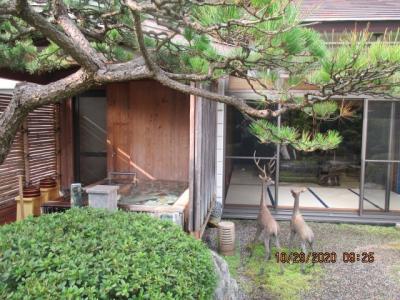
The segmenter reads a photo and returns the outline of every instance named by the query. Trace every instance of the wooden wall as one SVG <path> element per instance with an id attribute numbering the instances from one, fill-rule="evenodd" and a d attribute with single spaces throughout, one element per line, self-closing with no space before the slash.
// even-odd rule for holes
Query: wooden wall
<path id="1" fill-rule="evenodd" d="M 192 96 L 191 99 L 191 116 L 190 120 L 191 124 L 190 157 L 190 178 L 189 182 L 190 194 L 190 208 L 189 231 L 194 232 L 196 237 L 200 237 L 202 234 L 208 221 L 212 207 L 216 198 L 216 183 L 215 179 L 216 167 L 216 132 L 217 104 L 216 102 Z"/>
<path id="2" fill-rule="evenodd" d="M 59 116 L 60 121 L 59 123 L 60 131 L 59 129 L 60 141 L 60 163 L 61 175 L 60 181 L 62 189 L 69 189 L 72 182 L 74 182 L 74 148 L 73 125 L 73 102 L 71 98 L 65 100 L 60 103 Z"/>
<path id="3" fill-rule="evenodd" d="M 142 80 L 132 82 L 111 84 L 107 86 L 107 98 L 108 102 L 107 115 L 107 143 L 108 171 L 137 171 L 139 178 L 188 181 L 189 155 L 189 113 L 190 105 L 189 96 L 180 93 L 151 80 Z"/>
<path id="4" fill-rule="evenodd" d="M 9 201 L 9 202 L 1 204 L 0 205 L 0 225 L 2 225 L 16 221 L 16 205 L 15 201 Z"/>

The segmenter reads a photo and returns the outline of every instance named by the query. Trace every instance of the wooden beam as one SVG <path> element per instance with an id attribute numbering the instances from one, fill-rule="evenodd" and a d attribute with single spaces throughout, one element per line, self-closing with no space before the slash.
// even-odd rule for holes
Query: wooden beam
<path id="1" fill-rule="evenodd" d="M 46 84 L 58 80 L 74 73 L 79 69 L 79 66 L 74 66 L 69 68 L 56 71 L 49 73 L 44 73 L 40 75 L 36 74 L 31 74 L 27 72 L 23 72 L 15 71 L 5 68 L 0 68 L 0 77 L 2 78 L 19 81 L 34 82 L 32 83 Z"/>
<path id="2" fill-rule="evenodd" d="M 188 229 L 191 233 L 194 229 L 194 206 L 195 184 L 195 179 L 196 181 L 195 172 L 195 105 L 196 103 L 194 95 L 190 95 L 190 116 L 189 151 L 189 210 Z"/>
<path id="3" fill-rule="evenodd" d="M 24 196 L 23 198 L 23 175 L 18 175 L 18 179 L 19 193 L 19 201 L 21 216 L 20 214 L 22 221 L 25 217 Z"/>
<path id="4" fill-rule="evenodd" d="M 55 118 L 54 123 L 55 136 L 55 140 L 56 146 L 55 144 L 56 156 L 56 175 L 57 187 L 60 188 L 61 186 L 61 158 L 60 137 L 60 105 L 56 104 L 54 107 L 55 112 L 54 113 Z"/>
<path id="5" fill-rule="evenodd" d="M 196 231 L 193 231 L 189 233 L 196 239 L 199 239 L 200 241 L 201 237 L 200 230 Z"/>
<path id="6" fill-rule="evenodd" d="M 68 189 L 70 185 L 74 180 L 74 147 L 73 124 L 73 102 L 71 98 L 64 100 L 61 104 L 60 102 L 59 124 L 60 132 L 59 131 L 60 145 L 60 166 L 61 188 L 64 189 Z"/>
<path id="7" fill-rule="evenodd" d="M 194 155 L 195 167 L 194 173 L 195 177 L 194 186 L 195 186 L 194 195 L 194 210 L 193 208 L 194 216 L 194 230 L 196 231 L 200 230 L 201 224 L 201 216 L 202 212 L 201 201 L 205 191 L 202 190 L 202 181 L 203 183 L 202 173 L 203 151 L 202 152 L 203 140 L 203 131 L 202 124 L 203 119 L 202 101 L 204 100 L 196 96 L 195 101 L 195 105 L 196 109 L 195 114 L 195 128 L 194 132 L 195 142 L 195 151 Z"/>
<path id="8" fill-rule="evenodd" d="M 199 233 L 200 235 L 200 239 L 201 239 L 203 235 L 209 220 L 211 215 L 211 213 L 214 208 L 216 200 L 215 193 L 212 200 L 210 203 L 209 211 L 208 212 L 204 220 Z"/>
<path id="9" fill-rule="evenodd" d="M 23 145 L 24 165 L 24 166 L 25 181 L 28 185 L 30 181 L 30 171 L 29 152 L 28 133 L 28 128 L 27 121 L 26 119 L 23 123 L 22 127 Z"/>

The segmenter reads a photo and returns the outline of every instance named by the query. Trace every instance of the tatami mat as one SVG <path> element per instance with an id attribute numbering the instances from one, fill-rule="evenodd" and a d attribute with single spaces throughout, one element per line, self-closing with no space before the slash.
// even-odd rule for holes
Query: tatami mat
<path id="1" fill-rule="evenodd" d="M 346 209 L 357 210 L 359 206 L 359 189 L 355 188 L 352 189 L 339 187 L 330 187 L 310 186 L 305 193 L 301 193 L 300 202 L 300 207 L 305 208 L 317 208 L 319 209 L 327 207 L 333 209 Z M 244 168 L 235 170 L 232 175 L 226 199 L 226 204 L 243 205 L 259 205 L 261 193 L 261 187 L 260 180 L 254 170 Z M 384 190 L 374 189 L 366 189 L 364 197 L 364 209 L 369 210 L 384 210 Z M 281 207 L 293 207 L 294 200 L 291 194 L 291 189 L 298 189 L 299 186 L 286 185 L 284 184 L 279 186 L 279 201 L 278 205 Z M 390 202 L 390 210 L 400 211 L 400 194 L 391 191 Z M 275 202 L 275 187 L 271 186 L 267 197 L 268 205 Z M 272 195 L 272 203 L 270 199 Z"/>
<path id="2" fill-rule="evenodd" d="M 383 209 L 384 209 L 385 205 L 385 190 L 381 189 L 372 189 L 366 188 L 364 192 L 364 198 L 368 200 Z M 394 210 L 399 211 L 400 209 L 400 194 L 391 191 L 390 196 L 389 210 Z M 364 208 L 367 209 L 377 210 L 376 206 L 371 208 L 368 207 L 364 204 Z M 359 194 L 359 189 L 352 189 L 358 194 Z"/>
<path id="3" fill-rule="evenodd" d="M 226 199 L 226 204 L 255 205 L 259 205 L 261 194 L 261 186 L 242 184 L 241 185 L 235 184 L 231 184 L 229 187 Z M 302 193 L 300 200 L 300 207 L 318 208 L 322 208 L 324 207 L 320 201 L 308 191 Z M 291 187 L 279 187 L 279 206 L 292 207 L 294 203 L 294 199 L 290 192 Z M 270 187 L 270 195 L 267 196 L 268 201 L 268 205 L 271 205 L 270 196 L 271 194 L 274 200 L 275 197 L 275 191 L 274 187 Z"/>
<path id="4" fill-rule="evenodd" d="M 359 203 L 359 197 L 348 189 L 344 188 L 337 188 L 317 187 L 313 187 L 309 189 L 311 190 L 330 208 L 351 209 L 358 209 Z"/>
<path id="5" fill-rule="evenodd" d="M 261 185 L 251 185 L 243 184 L 239 185 L 235 184 L 231 184 L 229 187 L 226 199 L 226 204 L 243 205 L 259 205 L 260 201 L 261 193 Z M 268 196 L 267 198 L 268 202 L 267 203 L 268 205 L 272 205 Z"/>
<path id="6" fill-rule="evenodd" d="M 298 187 L 292 188 L 294 187 L 286 186 L 280 186 L 278 190 L 279 191 L 278 198 L 278 206 L 289 207 L 293 207 L 294 203 L 294 199 L 291 193 L 291 189 L 298 189 Z M 315 208 L 324 208 L 323 204 L 308 190 L 304 192 L 303 192 L 300 197 L 300 207 Z M 271 189 L 272 195 L 276 196 L 275 195 L 275 191 L 273 186 Z"/>
<path id="7" fill-rule="evenodd" d="M 395 211 L 400 211 L 400 194 L 399 194 L 395 192 L 391 192 L 390 198 L 390 202 L 389 209 Z"/>
<path id="8" fill-rule="evenodd" d="M 375 194 L 372 198 L 368 190 L 365 190 L 364 199 L 364 209 L 381 211 L 384 210 L 385 202 L 385 195 L 383 190 L 381 193 L 375 193 Z M 356 188 L 352 189 L 349 189 L 354 192 L 357 197 L 359 197 L 360 191 L 360 189 Z M 376 190 L 377 192 L 380 190 Z"/>
<path id="9" fill-rule="evenodd" d="M 257 174 L 253 169 L 245 168 L 237 168 L 232 173 L 231 180 L 231 184 L 241 184 L 256 185 L 260 185 L 260 179 Z"/>

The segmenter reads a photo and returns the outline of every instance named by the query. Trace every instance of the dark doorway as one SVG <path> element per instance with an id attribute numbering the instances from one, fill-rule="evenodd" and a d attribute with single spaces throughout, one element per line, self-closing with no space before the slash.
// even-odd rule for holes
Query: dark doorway
<path id="1" fill-rule="evenodd" d="M 107 177 L 107 169 L 106 114 L 107 101 L 104 91 L 93 91 L 76 97 L 74 105 L 75 105 L 74 117 L 75 131 L 75 180 L 85 186 L 96 182 Z"/>

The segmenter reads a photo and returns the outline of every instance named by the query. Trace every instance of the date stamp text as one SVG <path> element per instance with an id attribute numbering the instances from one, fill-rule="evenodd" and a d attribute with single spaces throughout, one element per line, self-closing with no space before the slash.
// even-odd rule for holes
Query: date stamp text
<path id="1" fill-rule="evenodd" d="M 302 252 L 289 252 L 291 253 L 283 252 L 276 252 L 275 255 L 276 262 L 287 263 L 336 263 L 340 260 L 345 263 L 358 263 L 356 262 L 365 263 L 373 263 L 375 259 L 374 256 L 374 252 L 359 252 L 361 253 L 353 252 L 343 252 L 340 256 L 335 252 L 310 252 L 306 253 Z"/>

